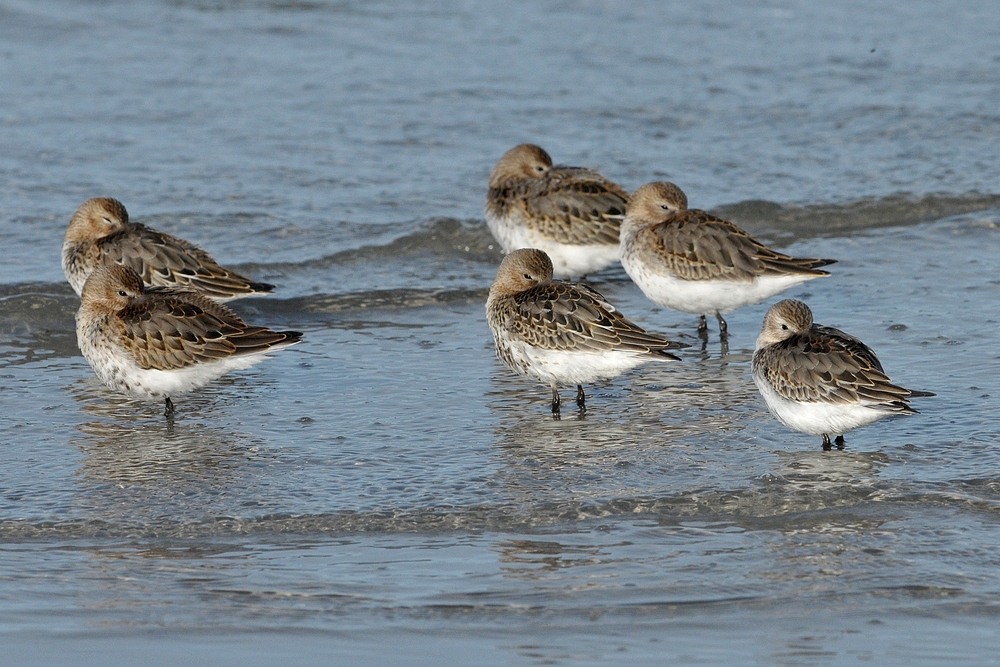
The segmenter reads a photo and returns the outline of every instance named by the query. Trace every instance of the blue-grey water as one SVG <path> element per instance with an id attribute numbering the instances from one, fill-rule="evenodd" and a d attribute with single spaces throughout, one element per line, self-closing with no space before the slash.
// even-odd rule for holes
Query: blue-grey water
<path id="1" fill-rule="evenodd" d="M 420 665 L 603 664 L 998 664 L 1000 642 L 1000 11 L 993 0 L 959 1 L 454 2 L 219 0 L 0 0 L 0 646 L 4 664 L 405 664 Z M 653 365 L 590 389 L 588 413 L 551 420 L 547 387 L 512 375 L 495 360 L 482 306 L 500 256 L 482 220 L 486 178 L 503 151 L 526 140 L 543 145 L 560 163 L 592 166 L 630 189 L 659 178 L 677 181 L 696 207 L 714 209 L 789 253 L 840 259 L 831 276 L 788 292 L 810 303 L 819 322 L 845 329 L 872 345 L 895 381 L 938 394 L 915 404 L 922 413 L 849 433 L 846 450 L 823 453 L 816 438 L 789 431 L 768 415 L 749 377 L 749 359 L 767 302 L 730 315 L 730 354 L 717 341 L 682 352 L 683 363 Z M 157 405 L 125 399 L 101 386 L 76 348 L 73 316 L 78 304 L 58 265 L 62 234 L 75 207 L 93 195 L 119 197 L 135 220 L 197 242 L 222 261 L 279 286 L 275 295 L 234 304 L 249 320 L 305 331 L 305 342 L 179 401 L 172 428 Z M 696 318 L 652 306 L 617 266 L 589 279 L 627 314 L 651 329 L 695 343 Z"/>

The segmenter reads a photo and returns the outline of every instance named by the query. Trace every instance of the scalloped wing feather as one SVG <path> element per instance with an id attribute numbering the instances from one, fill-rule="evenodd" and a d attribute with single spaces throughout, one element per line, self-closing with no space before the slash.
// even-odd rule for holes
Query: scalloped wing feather
<path id="1" fill-rule="evenodd" d="M 105 261 L 111 261 L 129 266 L 138 272 L 146 284 L 158 286 L 189 287 L 200 291 L 212 297 L 226 299 L 247 294 L 272 291 L 273 285 L 255 282 L 220 265 L 207 253 L 186 241 L 138 224 L 130 224 L 124 229 L 103 239 L 100 244 Z"/>
<path id="2" fill-rule="evenodd" d="M 506 325 L 511 334 L 538 348 L 553 350 L 573 350 L 593 352 L 617 349 L 652 353 L 684 346 L 649 333 L 625 318 L 597 292 L 581 285 L 553 282 L 534 287 L 508 299 Z"/>
<path id="3" fill-rule="evenodd" d="M 153 287 L 116 316 L 121 342 L 142 369 L 174 370 L 205 362 L 241 355 L 263 352 L 278 344 L 295 342 L 302 336 L 296 332 L 278 332 L 262 327 L 249 326 L 229 309 L 199 293 L 175 289 Z"/>
<path id="4" fill-rule="evenodd" d="M 840 404 L 864 402 L 899 411 L 912 411 L 905 403 L 913 392 L 890 382 L 874 352 L 857 339 L 830 327 L 814 327 L 808 333 L 796 336 L 761 350 L 754 358 L 753 362 L 780 396 L 797 402 L 822 402 Z"/>
<path id="5" fill-rule="evenodd" d="M 817 271 L 816 267 L 831 264 L 833 260 L 794 258 L 769 249 L 732 223 L 695 208 L 677 214 L 660 223 L 639 232 L 647 238 L 640 242 L 641 247 L 650 248 L 655 257 L 665 264 L 671 273 L 685 280 L 728 280 L 751 282 L 758 276 L 770 274 L 786 274 L 829 275 L 824 271 Z"/>
<path id="6" fill-rule="evenodd" d="M 548 178 L 529 181 L 508 193 L 514 204 L 521 207 L 526 218 L 532 220 L 540 233 L 560 243 L 576 245 L 606 244 L 611 245 L 619 243 L 619 231 L 628 199 L 628 193 L 616 184 L 589 170 L 576 168 L 554 169 Z"/>

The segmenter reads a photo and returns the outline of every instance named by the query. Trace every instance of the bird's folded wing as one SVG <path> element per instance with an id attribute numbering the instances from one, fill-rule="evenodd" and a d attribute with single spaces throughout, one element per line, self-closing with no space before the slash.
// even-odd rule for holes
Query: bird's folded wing
<path id="1" fill-rule="evenodd" d="M 105 259 L 131 267 L 138 272 L 147 285 L 189 287 L 215 298 L 228 298 L 242 294 L 270 291 L 273 286 L 262 283 L 256 283 L 219 265 L 211 256 L 187 241 L 138 225 L 129 225 L 126 229 L 105 239 L 100 245 Z"/>
<path id="2" fill-rule="evenodd" d="M 287 338 L 286 332 L 276 332 L 266 328 L 249 326 L 227 308 L 197 293 L 167 288 L 149 288 L 146 293 L 117 315 L 121 341 L 143 369 L 174 370 L 233 356 L 263 351 Z"/>
<path id="3" fill-rule="evenodd" d="M 829 275 L 824 271 L 817 271 L 816 267 L 831 264 L 833 260 L 799 259 L 769 249 L 733 223 L 696 209 L 681 212 L 642 232 L 650 237 L 642 246 L 648 248 L 646 261 L 661 264 L 671 273 L 685 280 L 724 280 L 748 282 L 759 276 L 769 274 L 790 274 Z"/>
<path id="4" fill-rule="evenodd" d="M 618 349 L 640 352 L 656 352 L 685 346 L 649 333 L 625 318 L 597 292 L 584 286 L 561 283 L 551 283 L 536 286 L 514 297 L 514 307 L 509 310 L 506 323 L 509 331 L 522 340 L 538 348 L 556 350 L 598 352 Z"/>
<path id="5" fill-rule="evenodd" d="M 843 338 L 831 334 L 835 329 L 821 327 L 807 334 L 796 336 L 762 351 L 759 363 L 763 365 L 767 379 L 777 393 L 787 399 L 802 402 L 818 402 L 838 404 L 864 403 L 888 405 L 904 401 L 913 394 L 909 390 L 893 384 L 885 374 L 873 351 L 855 338 L 847 336 Z"/>
<path id="6" fill-rule="evenodd" d="M 553 173 L 549 178 L 531 183 L 521 200 L 526 216 L 536 224 L 542 234 L 560 243 L 585 245 L 590 244 L 604 244 L 613 245 L 618 243 L 620 225 L 625 213 L 628 193 L 614 183 L 605 179 L 595 172 L 580 169 Z"/>

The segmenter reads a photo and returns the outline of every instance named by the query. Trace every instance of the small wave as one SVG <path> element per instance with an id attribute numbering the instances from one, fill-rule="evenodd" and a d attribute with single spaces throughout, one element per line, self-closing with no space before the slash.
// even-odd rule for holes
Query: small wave
<path id="1" fill-rule="evenodd" d="M 860 231 L 888 227 L 914 225 L 974 212 L 1000 209 L 1000 195 L 975 193 L 956 195 L 933 194 L 920 196 L 902 193 L 880 198 L 867 198 L 843 204 L 784 205 L 768 201 L 752 200 L 718 207 L 711 212 L 753 231 L 756 235 L 786 242 L 802 238 L 821 236 L 843 236 Z"/>
<path id="2" fill-rule="evenodd" d="M 368 245 L 300 262 L 290 262 L 242 265 L 266 272 L 270 271 L 283 272 L 306 269 L 327 269 L 354 264 L 378 263 L 406 258 L 437 256 L 461 256 L 475 261 L 499 264 L 502 252 L 483 221 L 463 221 L 452 218 L 435 218 L 420 225 L 417 231 L 398 237 L 384 245 Z"/>
<path id="3" fill-rule="evenodd" d="M 262 314 L 290 321 L 308 320 L 318 315 L 375 309 L 404 309 L 470 303 L 485 303 L 489 289 L 463 288 L 454 289 L 434 288 L 401 288 L 397 289 L 368 290 L 339 294 L 319 294 L 283 299 L 271 297 L 258 297 L 229 304 L 250 321 Z M 78 354 L 75 341 L 75 314 L 80 302 L 69 286 L 63 283 L 27 283 L 0 286 L 0 342 L 25 341 L 36 346 L 43 341 L 70 356 Z M 60 341 L 68 336 L 65 345 Z M 54 344 L 50 339 L 59 339 Z"/>
<path id="4" fill-rule="evenodd" d="M 75 313 L 79 306 L 79 300 L 68 284 L 52 283 L 22 283 L 18 284 L 0 286 L 0 336 L 17 338 L 24 337 L 33 337 L 45 331 L 75 331 Z"/>
<path id="5" fill-rule="evenodd" d="M 801 522 L 816 512 L 851 512 L 875 503 L 881 504 L 962 507 L 969 510 L 993 513 L 1000 511 L 1000 500 L 991 494 L 973 499 L 945 488 L 924 490 L 886 489 L 865 484 L 820 491 L 802 489 L 766 490 L 755 488 L 729 491 L 708 489 L 660 497 L 619 498 L 602 501 L 537 503 L 533 505 L 442 507 L 335 512 L 316 514 L 274 514 L 257 517 L 224 516 L 189 522 L 162 519 L 140 524 L 117 523 L 103 519 L 73 519 L 60 521 L 7 519 L 0 521 L 0 540 L 114 538 L 163 538 L 168 539 L 211 538 L 274 534 L 297 535 L 365 533 L 423 533 L 439 531 L 489 531 L 503 533 L 528 533 L 593 520 L 653 518 L 663 521 L 727 521 L 753 529 L 774 529 L 774 525 Z"/>
<path id="6" fill-rule="evenodd" d="M 399 309 L 472 302 L 485 302 L 489 289 L 390 289 L 388 290 L 374 290 L 343 294 L 321 294 L 284 300 L 274 299 L 262 299 L 255 301 L 254 306 L 261 312 L 275 313 L 287 317 L 296 313 L 310 314 L 333 313 L 370 309 Z"/>
<path id="7" fill-rule="evenodd" d="M 716 207 L 712 212 L 746 228 L 762 238 L 785 243 L 818 236 L 841 236 L 884 227 L 915 225 L 973 212 L 1000 209 L 1000 195 L 973 193 L 962 195 L 931 194 L 922 196 L 901 193 L 879 198 L 868 198 L 842 204 L 782 204 L 761 200 L 752 200 Z M 441 217 L 425 221 L 417 230 L 398 237 L 384 245 L 368 245 L 300 262 L 243 265 L 262 273 L 274 272 L 279 273 L 315 269 L 324 270 L 357 264 L 383 263 L 432 257 L 445 259 L 460 258 L 466 261 L 498 265 L 503 253 L 483 220 L 462 220 Z"/>
<path id="8" fill-rule="evenodd" d="M 487 290 L 477 286 L 477 279 L 456 289 L 400 286 L 388 289 L 366 290 L 363 277 L 383 268 L 395 275 L 397 266 L 421 267 L 428 277 L 467 275 L 470 265 L 496 266 L 503 255 L 484 222 L 437 217 L 420 225 L 418 229 L 380 245 L 368 245 L 301 262 L 243 264 L 253 275 L 280 275 L 303 271 L 337 275 L 338 270 L 356 274 L 350 285 L 356 288 L 344 293 L 325 293 L 281 299 L 271 297 L 250 299 L 235 306 L 239 311 L 248 308 L 282 315 L 330 313 L 373 308 L 410 308 L 486 299 Z M 918 224 L 974 212 L 1000 209 L 1000 195 L 970 193 L 963 196 L 899 194 L 877 199 L 862 199 L 842 205 L 786 205 L 763 201 L 747 201 L 717 208 L 714 212 L 748 228 L 761 237 L 788 242 L 799 238 L 844 235 L 877 228 Z M 11 337 L 31 336 L 41 330 L 72 331 L 79 301 L 66 283 L 29 283 L 0 285 L 0 335 Z M 419 284 L 421 278 L 410 278 Z"/>

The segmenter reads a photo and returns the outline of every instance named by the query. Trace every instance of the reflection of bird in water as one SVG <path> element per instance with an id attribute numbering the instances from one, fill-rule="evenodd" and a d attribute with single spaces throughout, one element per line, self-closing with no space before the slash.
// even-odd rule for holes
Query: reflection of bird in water
<path id="1" fill-rule="evenodd" d="M 234 433 L 230 430 L 214 428 L 198 423 L 175 424 L 162 421 L 136 420 L 134 424 L 101 420 L 85 422 L 78 426 L 82 436 L 73 441 L 86 456 L 82 465 L 82 475 L 101 484 L 113 483 L 128 486 L 146 486 L 152 491 L 159 489 L 170 495 L 216 493 L 222 488 L 231 486 L 244 476 L 236 471 L 259 456 L 257 451 L 261 443 L 251 437 Z"/>
<path id="2" fill-rule="evenodd" d="M 889 460 L 888 456 L 880 452 L 846 452 L 833 458 L 823 455 L 820 451 L 798 452 L 779 451 L 774 452 L 778 459 L 778 466 L 772 474 L 786 490 L 790 488 L 807 493 L 834 491 L 847 497 L 852 495 L 868 497 L 873 491 L 880 470 Z"/>
<path id="3" fill-rule="evenodd" d="M 248 368 L 266 358 L 268 353 L 299 342 L 303 334 L 293 331 L 276 332 L 267 328 L 249 325 L 226 307 L 193 291 L 145 286 L 137 272 L 127 267 L 114 265 L 97 269 L 86 281 L 77 318 L 77 338 L 81 351 L 99 378 L 112 389 L 143 399 L 165 399 L 167 417 L 172 417 L 174 411 L 171 396 L 185 393 L 201 387 L 232 370 Z"/>
<path id="4" fill-rule="evenodd" d="M 187 522 L 201 522 L 208 516 L 235 516 L 245 514 L 248 506 L 280 505 L 280 498 L 269 496 L 269 488 L 259 487 L 256 471 L 271 458 L 265 438 L 235 429 L 229 424 L 216 423 L 219 402 L 237 401 L 239 396 L 261 392 L 261 387 L 249 378 L 224 378 L 221 383 L 229 388 L 214 386 L 191 397 L 183 420 L 156 419 L 150 410 L 137 410 L 135 400 L 113 393 L 90 377 L 74 380 L 68 391 L 85 415 L 70 443 L 81 451 L 77 499 L 82 508 L 98 511 L 100 519 L 109 523 L 109 530 L 116 526 L 152 525 L 158 531 L 183 530 Z"/>
<path id="5" fill-rule="evenodd" d="M 615 419 L 597 419 L 583 415 L 580 419 L 566 420 L 555 420 L 539 417 L 532 419 L 516 412 L 510 412 L 511 419 L 502 421 L 496 428 L 497 444 L 506 452 L 517 455 L 527 454 L 551 461 L 563 458 L 571 459 L 577 457 L 584 459 L 596 456 L 601 457 L 614 453 L 619 447 L 627 447 L 641 432 L 640 427 Z"/>
<path id="6" fill-rule="evenodd" d="M 99 521 L 92 529 L 109 534 L 153 534 L 162 538 L 173 536 L 188 538 L 199 533 L 210 537 L 226 529 L 215 520 L 254 516 L 270 507 L 281 507 L 281 500 L 267 484 L 261 484 L 258 472 L 271 456 L 264 447 L 264 441 L 249 435 L 189 420 L 174 423 L 162 420 L 137 419 L 131 422 L 122 410 L 122 420 L 90 420 L 78 426 L 80 433 L 70 441 L 82 452 L 72 500 L 76 514 Z"/>
<path id="7" fill-rule="evenodd" d="M 607 555 L 606 550 L 591 544 L 583 545 L 564 544 L 553 540 L 542 540 L 508 539 L 498 543 L 496 547 L 500 554 L 499 559 L 506 574 L 528 579 L 532 579 L 539 576 L 550 577 L 544 571 L 559 570 L 576 566 L 593 567 L 595 560 Z"/>
<path id="8" fill-rule="evenodd" d="M 598 413 L 577 412 L 577 419 L 558 421 L 525 416 L 522 385 L 514 375 L 497 374 L 491 377 L 492 389 L 487 393 L 488 406 L 497 419 L 495 431 L 497 445 L 505 451 L 530 453 L 543 457 L 617 451 L 621 446 L 635 451 L 648 445 L 658 449 L 683 440 L 699 447 L 701 442 L 714 450 L 720 441 L 736 439 L 747 426 L 747 416 L 759 414 L 758 395 L 745 376 L 750 354 L 741 352 L 725 359 L 711 358 L 665 367 L 654 367 L 627 382 L 612 382 L 600 386 L 601 393 L 612 398 L 606 409 Z"/>
<path id="9" fill-rule="evenodd" d="M 582 385 L 599 379 L 609 379 L 650 361 L 680 359 L 666 351 L 688 346 L 647 332 L 627 319 L 599 293 L 588 287 L 552 280 L 552 262 L 545 253 L 536 249 L 521 249 L 507 255 L 501 263 L 486 304 L 488 322 L 493 334 L 498 358 L 517 373 L 538 379 L 552 387 L 552 414 L 559 415 L 561 402 L 558 391 L 559 384 L 577 384 L 577 405 L 583 409 L 585 398 Z"/>
<path id="10" fill-rule="evenodd" d="M 88 200 L 75 212 L 67 229 L 62 252 L 62 265 L 68 281 L 79 296 L 87 279 L 96 268 L 115 264 L 128 266 L 136 271 L 147 285 L 190 288 L 220 302 L 251 295 L 271 293 L 275 285 L 255 282 L 221 266 L 205 252 L 186 241 L 129 221 L 125 207 L 117 200 L 103 197 Z"/>
<path id="11" fill-rule="evenodd" d="M 931 393 L 906 389 L 891 382 L 874 352 L 859 340 L 837 329 L 814 324 L 811 309 L 801 301 L 787 299 L 772 306 L 765 316 L 752 364 L 753 378 L 770 411 L 786 426 L 811 435 L 823 436 L 823 449 L 831 449 L 830 434 L 835 434 L 838 448 L 844 447 L 843 433 L 891 416 L 916 414 L 908 403 L 909 398 L 935 395 Z"/>

